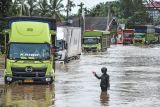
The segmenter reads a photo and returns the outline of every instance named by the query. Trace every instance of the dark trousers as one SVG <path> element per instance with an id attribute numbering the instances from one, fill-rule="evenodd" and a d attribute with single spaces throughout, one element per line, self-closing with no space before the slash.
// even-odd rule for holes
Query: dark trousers
<path id="1" fill-rule="evenodd" d="M 106 92 L 107 91 L 107 87 L 105 87 L 101 86 L 101 90 L 102 92 Z"/>

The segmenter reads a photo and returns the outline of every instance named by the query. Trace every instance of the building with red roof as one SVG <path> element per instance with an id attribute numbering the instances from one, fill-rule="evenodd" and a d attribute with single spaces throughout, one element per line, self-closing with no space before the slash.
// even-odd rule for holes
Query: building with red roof
<path id="1" fill-rule="evenodd" d="M 160 18 L 160 1 L 155 1 L 150 3 L 144 4 L 144 5 L 147 10 L 147 11 L 151 17 L 155 20 L 158 20 L 156 19 Z"/>

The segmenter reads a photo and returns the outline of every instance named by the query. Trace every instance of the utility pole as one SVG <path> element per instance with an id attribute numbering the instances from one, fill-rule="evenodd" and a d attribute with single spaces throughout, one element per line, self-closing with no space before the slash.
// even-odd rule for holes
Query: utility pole
<path id="1" fill-rule="evenodd" d="M 81 27 L 82 26 L 81 21 L 83 8 L 84 4 L 81 2 L 78 6 L 80 7 L 80 11 L 79 20 L 79 27 Z"/>
<path id="2" fill-rule="evenodd" d="M 70 3 L 70 0 L 68 0 L 67 3 L 67 21 L 68 23 L 69 13 L 69 9 L 70 5 L 69 7 Z"/>
<path id="3" fill-rule="evenodd" d="M 78 5 L 80 8 L 80 13 L 82 16 L 82 11 L 84 4 L 82 2 Z"/>
<path id="4" fill-rule="evenodd" d="M 82 21 L 82 12 L 84 4 L 81 2 L 78 6 L 80 7 L 80 11 L 79 20 L 79 27 L 81 27 L 82 31 L 81 29 L 81 34 L 83 35 L 83 27 L 81 21 L 82 23 L 81 19 Z M 81 37 L 81 42 L 83 40 L 83 36 L 82 36 Z M 82 42 L 81 45 L 82 47 Z"/>
<path id="5" fill-rule="evenodd" d="M 108 3 L 108 9 L 107 22 L 107 30 L 109 30 L 110 18 L 110 3 Z"/>

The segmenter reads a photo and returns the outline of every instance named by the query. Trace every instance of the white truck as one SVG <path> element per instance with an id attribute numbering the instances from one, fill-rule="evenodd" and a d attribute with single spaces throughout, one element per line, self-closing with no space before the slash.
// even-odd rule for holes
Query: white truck
<path id="1" fill-rule="evenodd" d="M 57 60 L 60 61 L 65 61 L 63 62 L 67 63 L 71 60 L 75 59 L 79 59 L 81 54 L 81 29 L 80 27 L 76 27 L 60 26 L 62 27 L 57 27 L 57 38 L 56 42 L 57 52 Z"/>

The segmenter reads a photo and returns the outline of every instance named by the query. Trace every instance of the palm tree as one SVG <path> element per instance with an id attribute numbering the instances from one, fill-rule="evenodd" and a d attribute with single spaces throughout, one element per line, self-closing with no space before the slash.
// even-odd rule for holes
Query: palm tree
<path id="1" fill-rule="evenodd" d="M 20 9 L 21 11 L 19 4 L 17 0 L 16 0 L 14 1 L 13 1 L 10 8 L 9 7 L 10 11 L 9 12 L 11 16 L 19 16 L 20 14 Z"/>
<path id="2" fill-rule="evenodd" d="M 12 0 L 0 0 L 0 17 L 8 16 L 9 14 L 9 9 L 12 2 Z"/>
<path id="3" fill-rule="evenodd" d="M 25 0 L 17 0 L 18 4 L 19 2 L 20 12 L 20 16 L 24 16 L 22 15 L 27 16 L 29 15 L 29 7 L 27 5 Z"/>
<path id="4" fill-rule="evenodd" d="M 67 16 L 67 20 L 69 16 L 69 15 L 72 10 L 72 8 L 76 6 L 73 2 L 74 1 L 71 1 L 69 0 L 67 5 L 66 6 L 67 10 L 66 8 Z"/>
<path id="5" fill-rule="evenodd" d="M 34 12 L 37 6 L 37 0 L 27 0 L 26 4 L 29 6 L 29 16 L 33 16 L 34 14 Z"/>
<path id="6" fill-rule="evenodd" d="M 51 17 L 60 21 L 61 21 L 61 12 L 64 11 L 64 5 L 62 3 L 63 0 L 50 0 L 49 3 L 49 13 Z"/>
<path id="7" fill-rule="evenodd" d="M 39 0 L 37 9 L 36 10 L 35 14 L 39 16 L 47 16 L 47 15 L 49 11 L 49 5 L 47 0 Z"/>

